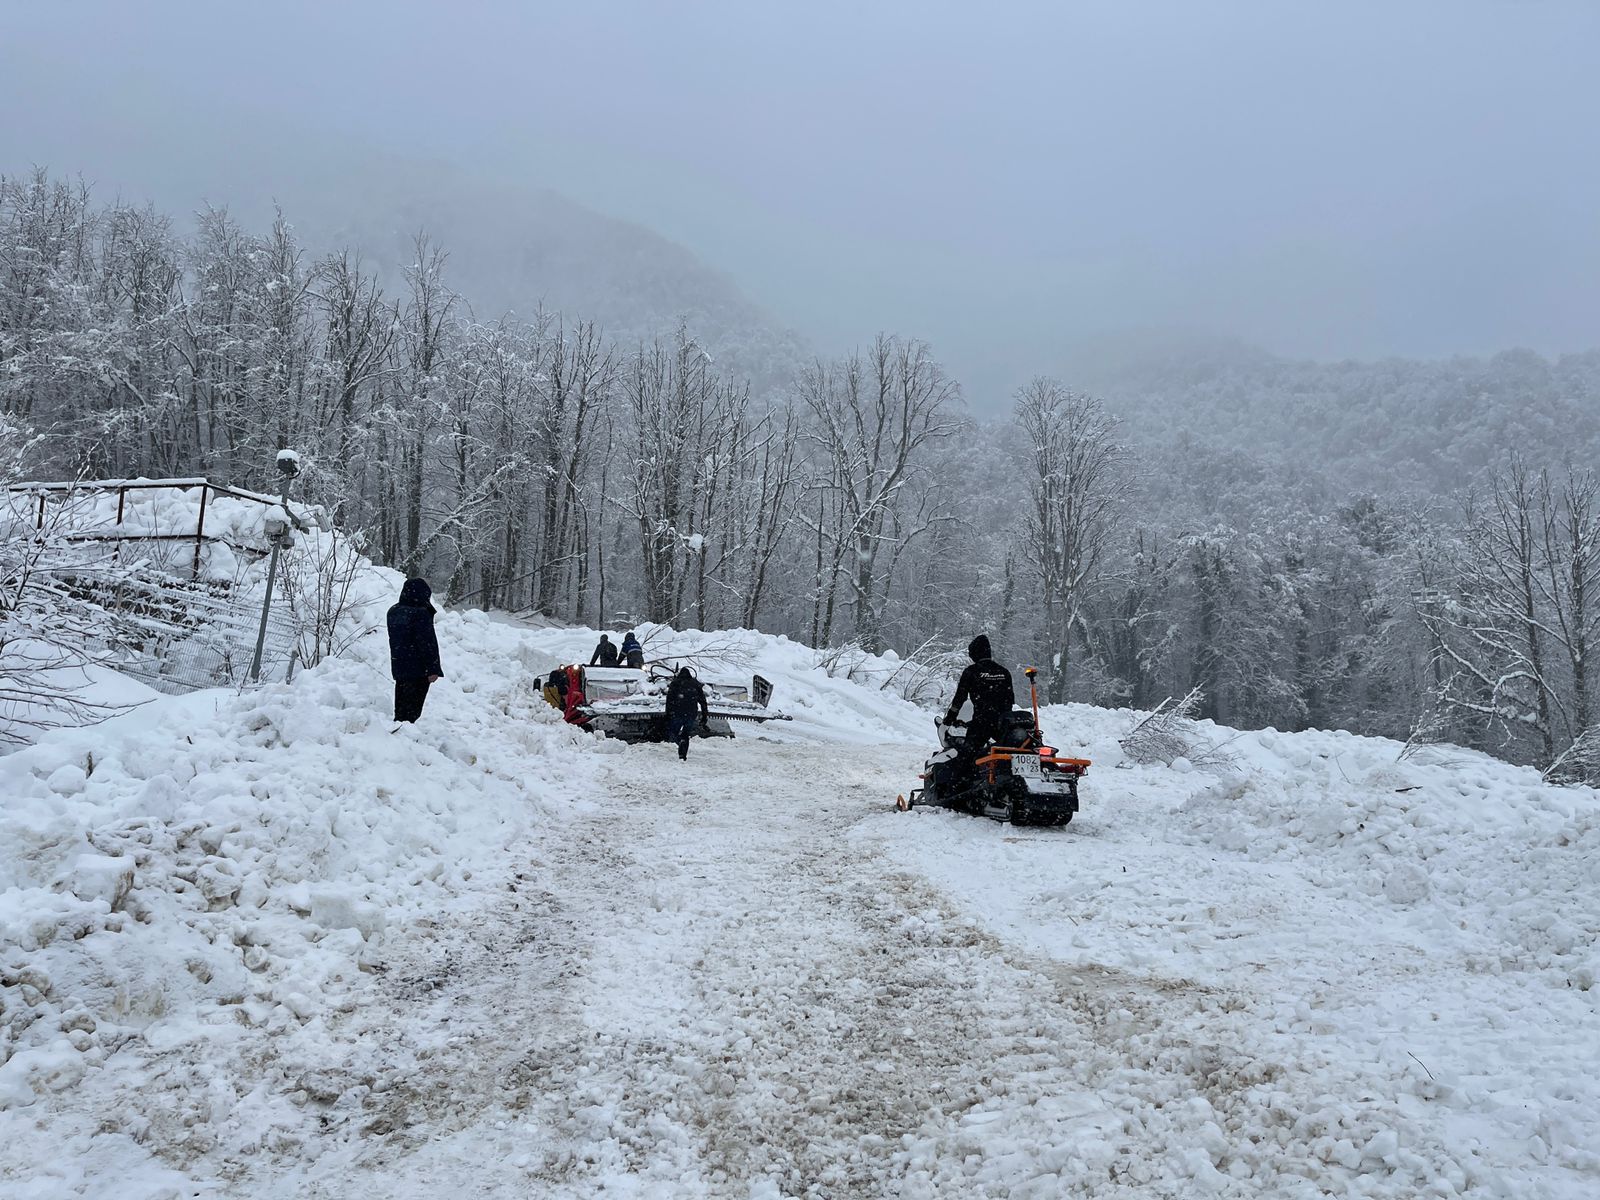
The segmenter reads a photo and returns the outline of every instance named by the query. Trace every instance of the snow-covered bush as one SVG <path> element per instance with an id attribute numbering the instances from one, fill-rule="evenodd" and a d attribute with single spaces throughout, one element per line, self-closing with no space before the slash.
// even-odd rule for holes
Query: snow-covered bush
<path id="1" fill-rule="evenodd" d="M 1600 782 L 1600 727 L 1590 725 L 1574 741 L 1542 774 L 1544 780 L 1554 783 L 1593 786 Z"/>
<path id="2" fill-rule="evenodd" d="M 362 553 L 364 542 L 360 535 L 325 529 L 303 533 L 281 558 L 283 597 L 294 632 L 296 660 L 305 667 L 315 666 L 328 657 L 341 654 L 359 638 L 379 627 L 385 606 L 393 601 L 392 588 Z"/>
<path id="3" fill-rule="evenodd" d="M 45 730 L 61 726 L 92 724 L 126 707 L 97 685 L 98 669 L 111 658 L 105 640 L 107 615 L 98 603 L 71 584 L 71 569 L 86 557 L 83 545 L 68 538 L 74 507 L 72 494 L 40 506 L 36 494 L 10 490 L 10 474 L 0 474 L 0 588 L 0 746 L 26 743 Z M 18 457 L 13 449 L 9 463 L 14 470 Z"/>
<path id="4" fill-rule="evenodd" d="M 1147 715 L 1137 721 L 1119 741 L 1126 758 L 1134 763 L 1171 765 L 1181 760 L 1193 766 L 1223 768 L 1233 765 L 1234 759 L 1227 749 L 1227 742 L 1208 742 L 1194 720 L 1202 699 L 1201 689 L 1196 688 L 1175 702 L 1169 697 Z"/>
<path id="5" fill-rule="evenodd" d="M 870 653 L 858 643 L 850 642 L 818 652 L 816 666 L 829 676 L 894 694 L 921 707 L 935 707 L 949 694 L 966 661 L 965 655 L 929 639 L 903 657 L 890 651 L 880 655 Z"/>

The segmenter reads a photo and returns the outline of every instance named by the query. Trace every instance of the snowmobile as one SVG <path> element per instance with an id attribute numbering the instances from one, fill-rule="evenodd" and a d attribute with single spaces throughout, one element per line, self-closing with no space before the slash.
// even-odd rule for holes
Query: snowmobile
<path id="1" fill-rule="evenodd" d="M 566 720 L 627 742 L 665 741 L 666 730 L 666 691 L 676 670 L 672 665 L 652 663 L 643 668 L 581 666 L 569 669 L 569 693 L 576 684 L 576 694 L 568 697 Z M 707 698 L 708 714 L 699 736 L 734 737 L 733 723 L 790 719 L 770 708 L 772 683 L 758 674 L 748 684 L 701 679 Z"/>
<path id="2" fill-rule="evenodd" d="M 967 726 L 934 719 L 942 748 L 927 760 L 920 787 L 896 799 L 902 812 L 917 806 L 936 806 L 1020 825 L 1058 826 L 1068 824 L 1079 807 L 1077 783 L 1092 763 L 1088 759 L 1065 757 L 1045 743 L 1039 726 L 1034 667 L 1026 670 L 1033 696 L 1033 710 L 1013 709 L 1001 741 L 978 749 L 975 759 L 966 746 Z"/>

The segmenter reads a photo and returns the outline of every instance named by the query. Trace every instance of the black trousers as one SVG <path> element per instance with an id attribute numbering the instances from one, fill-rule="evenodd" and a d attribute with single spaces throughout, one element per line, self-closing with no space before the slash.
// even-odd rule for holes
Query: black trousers
<path id="1" fill-rule="evenodd" d="M 686 759 L 691 738 L 698 732 L 699 722 L 699 713 L 692 713 L 686 716 L 669 714 L 666 728 L 667 740 L 677 744 L 680 759 Z"/>
<path id="2" fill-rule="evenodd" d="M 396 680 L 395 685 L 395 721 L 414 722 L 420 717 L 430 685 L 429 679 L 423 678 L 414 680 Z"/>
<path id="3" fill-rule="evenodd" d="M 1001 735 L 1000 724 L 994 721 L 982 722 L 975 720 L 968 725 L 962 748 L 957 757 L 958 776 L 963 783 L 975 780 L 977 773 L 976 761 L 985 753 L 990 743 L 997 741 Z"/>

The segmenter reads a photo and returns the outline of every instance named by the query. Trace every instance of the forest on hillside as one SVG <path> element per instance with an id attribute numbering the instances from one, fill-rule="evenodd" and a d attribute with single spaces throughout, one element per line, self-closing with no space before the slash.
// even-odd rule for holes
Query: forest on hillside
<path id="1" fill-rule="evenodd" d="M 285 219 L 255 231 L 212 209 L 187 230 L 149 207 L 99 203 L 81 186 L 38 174 L 0 180 L 0 414 L 31 478 L 204 476 L 241 487 L 271 489 L 277 450 L 298 450 L 305 468 L 298 494 L 323 506 L 380 561 L 430 578 L 448 601 L 528 610 L 604 627 L 644 620 L 704 628 L 757 627 L 822 647 L 886 650 L 933 665 L 954 661 L 973 632 L 987 630 L 1009 663 L 1037 662 L 1053 698 L 1145 707 L 1195 691 L 1200 713 L 1238 726 L 1325 727 L 1477 746 L 1566 778 L 1593 778 L 1600 755 L 1588 647 L 1600 630 L 1600 489 L 1586 465 L 1600 444 L 1600 353 L 1550 360 L 1524 351 L 1442 362 L 1294 363 L 1244 350 L 1142 360 L 1083 379 L 1035 378 L 995 417 L 974 416 L 932 347 L 910 336 L 864 331 L 857 351 L 804 361 L 785 337 L 742 348 L 736 375 L 719 352 L 726 331 L 670 323 L 652 337 L 615 337 L 579 312 L 486 316 L 452 288 L 448 250 L 420 233 L 397 283 L 351 248 L 312 253 Z"/>

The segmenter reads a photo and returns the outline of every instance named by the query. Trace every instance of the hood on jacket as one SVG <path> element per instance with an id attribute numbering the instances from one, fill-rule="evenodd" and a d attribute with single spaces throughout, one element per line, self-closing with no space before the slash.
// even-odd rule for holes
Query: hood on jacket
<path id="1" fill-rule="evenodd" d="M 990 641 L 986 635 L 980 634 L 969 644 L 968 651 L 970 658 L 974 661 L 992 658 L 992 651 Z"/>
<path id="2" fill-rule="evenodd" d="M 431 593 L 431 587 L 424 578 L 411 578 L 406 581 L 402 587 L 398 602 L 402 605 L 421 607 L 428 607 L 432 612 L 432 607 L 430 603 Z"/>

